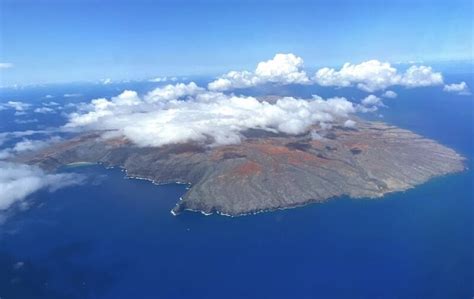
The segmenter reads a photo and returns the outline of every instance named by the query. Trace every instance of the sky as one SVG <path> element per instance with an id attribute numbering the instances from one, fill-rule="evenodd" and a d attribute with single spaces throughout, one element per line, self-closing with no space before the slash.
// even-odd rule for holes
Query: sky
<path id="1" fill-rule="evenodd" d="M 472 60 L 473 25 L 472 20 L 473 9 L 471 0 L 429 1 L 192 1 L 67 1 L 24 1 L 0 0 L 0 86 L 19 84 L 50 83 L 106 79 L 144 79 L 157 76 L 190 75 L 217 75 L 232 70 L 253 69 L 258 62 L 270 59 L 277 53 L 294 53 L 304 58 L 305 67 L 339 66 L 346 62 L 357 63 L 371 59 L 393 62 L 464 60 Z"/>

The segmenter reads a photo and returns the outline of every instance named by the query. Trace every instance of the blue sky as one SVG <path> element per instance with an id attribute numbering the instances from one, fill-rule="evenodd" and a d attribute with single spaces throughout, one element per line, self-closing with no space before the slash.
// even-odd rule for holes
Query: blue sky
<path id="1" fill-rule="evenodd" d="M 259 1 L 165 1 L 10 1 L 0 0 L 0 62 L 14 65 L 1 68 L 0 85 L 96 80 L 105 78 L 120 79 L 138 79 L 166 75 L 220 74 L 232 69 L 253 69 L 257 62 L 272 58 L 276 52 L 294 53 L 304 58 L 306 67 L 337 65 L 347 62 L 359 62 L 373 58 L 392 62 L 416 60 L 430 61 L 472 59 L 472 1 Z"/>

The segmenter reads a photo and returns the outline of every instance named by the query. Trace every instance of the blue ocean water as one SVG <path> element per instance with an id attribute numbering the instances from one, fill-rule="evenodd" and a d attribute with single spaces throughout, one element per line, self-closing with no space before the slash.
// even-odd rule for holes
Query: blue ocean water
<path id="1" fill-rule="evenodd" d="M 86 174 L 89 179 L 86 185 L 67 188 L 51 193 L 44 191 L 33 194 L 28 200 L 30 207 L 11 216 L 0 227 L 0 298 L 11 298 L 471 298 L 474 294 L 474 196 L 473 183 L 474 133 L 474 99 L 441 92 L 439 88 L 394 89 L 399 95 L 397 99 L 384 100 L 388 107 L 372 117 L 415 131 L 453 148 L 466 157 L 468 170 L 462 173 L 437 178 L 414 189 L 389 195 L 380 200 L 355 200 L 344 198 L 299 208 L 234 218 L 187 213 L 174 218 L 169 211 L 185 191 L 185 186 L 174 184 L 157 186 L 145 181 L 125 179 L 121 171 L 93 166 L 65 170 Z M 307 95 L 318 93 L 322 96 L 341 95 L 356 100 L 367 94 L 351 89 L 331 89 L 307 87 L 282 87 L 277 93 Z M 55 126 L 63 121 L 62 116 L 47 117 L 33 124 L 17 124 L 5 115 L 0 125 L 2 131 Z M 77 101 L 118 93 L 111 87 L 62 87 L 56 93 L 82 92 Z M 34 103 L 50 86 L 26 91 L 11 91 L 11 95 Z M 472 74 L 446 74 L 446 81 L 465 81 L 473 87 Z"/>

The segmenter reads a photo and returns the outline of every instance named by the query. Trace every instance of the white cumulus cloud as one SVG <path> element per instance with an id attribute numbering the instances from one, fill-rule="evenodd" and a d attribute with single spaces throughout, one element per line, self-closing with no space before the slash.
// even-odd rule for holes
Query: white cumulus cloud
<path id="1" fill-rule="evenodd" d="M 443 79 L 441 73 L 433 71 L 431 67 L 425 66 L 412 66 L 403 73 L 399 73 L 397 69 L 387 62 L 381 62 L 377 60 L 370 60 L 357 64 L 345 63 L 340 70 L 326 67 L 318 70 L 314 77 L 314 81 L 320 85 L 325 86 L 333 86 L 344 87 L 355 86 L 367 92 L 372 92 L 385 89 L 391 86 L 398 85 L 408 87 L 413 87 L 430 86 L 443 84 Z"/>
<path id="2" fill-rule="evenodd" d="M 378 97 L 374 95 L 368 95 L 368 96 L 363 99 L 362 98 L 361 104 L 365 106 L 384 106 L 383 102 L 382 102 L 381 98 Z"/>
<path id="3" fill-rule="evenodd" d="M 397 97 L 398 95 L 397 93 L 391 90 L 389 90 L 385 91 L 382 95 L 382 97 L 387 98 L 388 98 L 392 99 Z"/>
<path id="4" fill-rule="evenodd" d="M 157 88 L 147 94 L 145 98 L 147 102 L 163 102 L 181 98 L 185 96 L 193 96 L 205 92 L 205 89 L 197 86 L 193 81 L 187 84 L 183 83 L 179 83 L 174 85 L 167 85 L 163 87 Z M 134 95 L 137 96 L 136 91 Z"/>
<path id="5" fill-rule="evenodd" d="M 359 112 L 365 113 L 374 112 L 378 111 L 379 107 L 386 107 L 381 98 L 371 94 L 361 100 L 361 103 L 358 105 L 356 105 L 356 110 Z"/>
<path id="6" fill-rule="evenodd" d="M 463 81 L 459 83 L 448 84 L 444 86 L 443 90 L 447 92 L 458 93 L 456 94 L 463 95 L 471 95 L 470 89 L 466 83 L 466 82 Z"/>
<path id="7" fill-rule="evenodd" d="M 418 66 L 414 65 L 407 69 L 405 73 L 401 77 L 399 85 L 410 87 L 419 87 L 439 85 L 443 85 L 443 79 L 442 74 L 438 72 L 434 72 L 432 68 L 428 66 Z"/>
<path id="8" fill-rule="evenodd" d="M 302 58 L 290 53 L 288 54 L 280 54 L 275 55 L 273 59 L 267 61 L 259 62 L 254 72 L 246 71 L 232 71 L 220 77 L 213 82 L 209 83 L 208 88 L 215 91 L 223 91 L 231 89 L 252 87 L 255 86 L 268 83 L 281 84 L 308 84 L 311 82 L 303 68 L 304 62 Z"/>
<path id="9" fill-rule="evenodd" d="M 314 79 L 319 85 L 326 86 L 332 86 L 347 87 L 355 84 L 359 88 L 371 92 L 375 90 L 386 88 L 395 84 L 399 79 L 399 75 L 397 74 L 397 70 L 388 63 L 383 63 L 377 60 L 371 60 L 357 64 L 345 63 L 339 71 L 332 68 L 321 68 L 316 73 Z"/>

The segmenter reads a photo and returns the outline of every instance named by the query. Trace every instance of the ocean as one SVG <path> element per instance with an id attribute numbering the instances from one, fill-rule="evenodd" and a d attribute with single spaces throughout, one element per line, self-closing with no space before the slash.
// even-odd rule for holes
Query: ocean
<path id="1" fill-rule="evenodd" d="M 172 184 L 158 186 L 143 180 L 126 179 L 121 169 L 105 169 L 97 165 L 63 169 L 87 175 L 87 184 L 61 189 L 55 192 L 39 191 L 28 198 L 29 207 L 15 210 L 0 227 L 0 298 L 286 298 L 471 298 L 474 294 L 474 207 L 473 203 L 474 105 L 472 96 L 460 96 L 443 92 L 439 88 L 397 89 L 398 98 L 384 100 L 388 107 L 369 117 L 409 129 L 451 147 L 466 157 L 467 170 L 461 173 L 436 178 L 422 185 L 404 192 L 390 194 L 379 200 L 340 198 L 326 203 L 235 218 L 187 212 L 174 217 L 169 212 L 186 190 L 186 185 Z M 94 97 L 115 95 L 124 87 L 145 91 L 152 86 L 135 84 L 138 86 L 46 86 L 5 92 L 0 100 L 16 98 L 33 103 L 46 94 L 82 93 L 76 97 L 65 97 L 62 101 L 84 101 Z M 43 116 L 34 123 L 14 123 L 15 116 L 7 115 L 8 111 L 0 111 L 0 131 L 35 129 L 58 125 L 65 120 L 62 116 Z M 366 93 L 352 89 L 333 89 L 302 87 L 283 87 L 274 93 L 306 96 L 317 93 L 322 96 L 342 95 L 355 102 Z M 447 73 L 445 80 L 451 82 L 465 81 L 472 87 L 474 83 L 470 73 Z M 265 90 L 246 91 L 256 94 Z"/>

